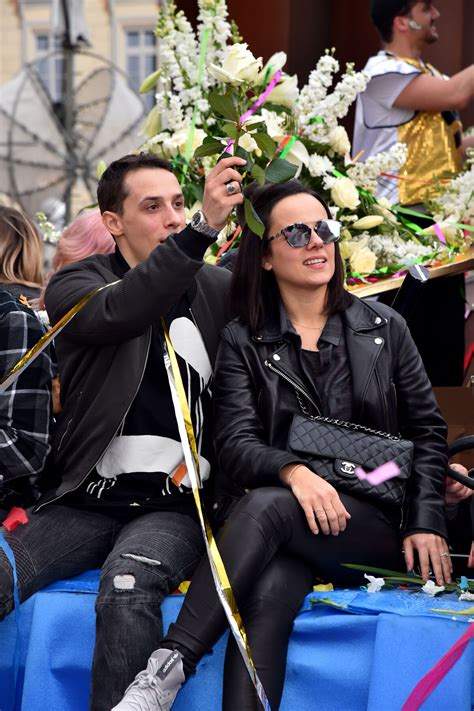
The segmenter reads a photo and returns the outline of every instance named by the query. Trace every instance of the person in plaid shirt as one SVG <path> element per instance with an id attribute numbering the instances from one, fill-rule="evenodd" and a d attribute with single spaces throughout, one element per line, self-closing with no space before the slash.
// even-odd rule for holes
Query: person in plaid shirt
<path id="1" fill-rule="evenodd" d="M 38 497 L 38 480 L 50 448 L 49 437 L 52 416 L 51 401 L 51 380 L 55 376 L 49 346 L 18 378 L 10 387 L 0 394 L 0 523 L 13 506 L 28 506 Z M 22 298 L 17 299 L 0 286 L 0 379 L 4 378 L 14 366 L 43 335 L 45 329 L 36 315 Z"/>

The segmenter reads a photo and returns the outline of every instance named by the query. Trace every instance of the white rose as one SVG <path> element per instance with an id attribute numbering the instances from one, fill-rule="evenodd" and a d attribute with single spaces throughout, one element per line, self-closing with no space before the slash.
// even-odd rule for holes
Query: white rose
<path id="1" fill-rule="evenodd" d="M 351 148 L 350 140 L 344 127 L 342 126 L 337 126 L 332 129 L 329 135 L 328 141 L 331 147 L 336 153 L 344 155 L 350 152 Z"/>
<path id="2" fill-rule="evenodd" d="M 143 125 L 140 131 L 140 135 L 144 135 L 147 139 L 151 138 L 156 135 L 160 131 L 161 123 L 161 113 L 157 105 L 155 104 L 147 116 Z"/>
<path id="3" fill-rule="evenodd" d="M 249 133 L 244 133 L 239 139 L 238 143 L 243 149 L 249 153 L 256 152 L 257 154 L 261 153 L 255 140 Z"/>
<path id="4" fill-rule="evenodd" d="M 355 250 L 350 257 L 350 266 L 352 271 L 361 274 L 369 274 L 373 272 L 376 266 L 376 255 L 367 247 L 364 246 Z"/>
<path id="5" fill-rule="evenodd" d="M 304 144 L 300 141 L 296 141 L 291 147 L 288 153 L 284 156 L 287 161 L 298 167 L 298 169 L 294 177 L 298 178 L 301 172 L 303 165 L 307 166 L 310 158 L 309 154 Z M 280 143 L 282 139 L 283 141 L 284 136 L 281 136 Z"/>
<path id="6" fill-rule="evenodd" d="M 360 200 L 358 192 L 353 182 L 346 177 L 336 179 L 331 189 L 331 195 L 332 199 L 339 207 L 351 209 L 355 209 L 360 204 Z"/>
<path id="7" fill-rule="evenodd" d="M 261 113 L 265 123 L 268 134 L 278 145 L 288 137 L 288 133 L 286 133 L 284 128 L 285 118 L 274 112 L 263 108 Z M 300 141 L 296 141 L 291 146 L 289 151 L 284 158 L 299 168 L 294 178 L 299 176 L 303 165 L 308 166 L 310 160 L 310 156 L 304 144 Z"/>
<path id="8" fill-rule="evenodd" d="M 386 197 L 382 196 L 377 199 L 377 203 L 383 208 L 388 209 L 386 210 L 391 210 L 392 205 L 389 200 Z"/>
<path id="9" fill-rule="evenodd" d="M 209 73 L 218 81 L 236 86 L 246 82 L 252 84 L 256 83 L 260 71 L 262 67 L 262 58 L 256 59 L 250 51 L 246 43 L 236 43 L 229 47 L 223 61 L 222 66 L 211 64 L 208 68 Z"/>
<path id="10" fill-rule="evenodd" d="M 284 74 L 280 81 L 267 97 L 267 101 L 272 103 L 291 108 L 293 107 L 299 95 L 299 90 L 297 84 L 297 75 L 289 76 Z"/>
<path id="11" fill-rule="evenodd" d="M 286 63 L 287 59 L 286 52 L 281 51 L 272 55 L 263 68 L 258 77 L 258 81 L 257 83 L 261 84 L 266 78 L 267 84 L 279 70 L 281 70 Z"/>
<path id="12" fill-rule="evenodd" d="M 359 219 L 352 224 L 352 227 L 359 230 L 371 229 L 372 228 L 378 226 L 384 222 L 384 220 L 382 216 L 371 215 L 367 215 Z"/>
<path id="13" fill-rule="evenodd" d="M 163 142 L 164 149 L 168 151 L 170 155 L 175 156 L 178 154 L 185 155 L 190 133 L 190 127 L 182 127 L 168 136 Z M 201 129 L 195 129 L 193 134 L 191 148 L 191 156 L 202 143 L 207 134 Z"/>
<path id="14" fill-rule="evenodd" d="M 262 107 L 261 116 L 265 122 L 266 128 L 268 133 L 271 138 L 275 138 L 275 136 L 280 136 L 284 134 L 284 130 L 283 128 L 285 120 L 284 116 L 282 116 L 273 111 L 270 111 Z"/>
<path id="15" fill-rule="evenodd" d="M 448 221 L 442 221 L 437 223 L 439 229 L 448 243 L 455 243 L 457 238 L 463 235 L 462 231 L 454 226 Z M 432 225 L 424 229 L 424 232 L 429 235 L 434 236 L 439 240 L 439 236 L 436 230 L 434 225 Z"/>

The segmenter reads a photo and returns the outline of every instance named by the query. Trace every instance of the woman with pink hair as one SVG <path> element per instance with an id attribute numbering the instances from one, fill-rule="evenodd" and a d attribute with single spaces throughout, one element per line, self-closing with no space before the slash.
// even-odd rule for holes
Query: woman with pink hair
<path id="1" fill-rule="evenodd" d="M 58 243 L 52 262 L 52 270 L 47 276 L 39 302 L 39 308 L 44 310 L 44 292 L 49 281 L 53 274 L 63 267 L 71 263 L 79 261 L 94 254 L 105 254 L 112 253 L 115 249 L 115 243 L 112 237 L 103 224 L 99 209 L 94 209 L 79 215 L 64 229 Z"/>
<path id="2" fill-rule="evenodd" d="M 94 254 L 105 254 L 113 252 L 115 248 L 115 243 L 112 237 L 103 224 L 99 210 L 89 210 L 75 218 L 64 230 L 58 243 L 57 249 L 52 261 L 53 273 L 68 264 L 79 261 Z"/>

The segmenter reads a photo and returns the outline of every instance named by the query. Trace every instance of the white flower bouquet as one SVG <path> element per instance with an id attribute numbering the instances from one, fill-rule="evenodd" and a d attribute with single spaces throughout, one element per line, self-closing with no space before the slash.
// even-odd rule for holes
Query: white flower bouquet
<path id="1" fill-rule="evenodd" d="M 255 58 L 240 36 L 235 25 L 229 22 L 225 0 L 198 0 L 199 11 L 197 32 L 171 1 L 160 10 L 156 33 L 159 39 L 160 68 L 143 82 L 142 91 L 156 90 L 156 103 L 145 123 L 143 131 L 146 140 L 142 148 L 172 161 L 189 207 L 202 199 L 205 174 L 226 150 L 246 158 L 244 182 L 281 182 L 296 177 L 322 195 L 332 206 L 333 216 L 343 223 L 341 250 L 346 263 L 348 282 L 380 278 L 408 268 L 414 262 L 428 262 L 448 256 L 448 252 L 459 249 L 459 245 L 441 243 L 437 231 L 430 235 L 393 211 L 387 201 L 376 198 L 377 178 L 383 172 L 396 171 L 406 160 L 406 146 L 400 144 L 363 162 L 350 158 L 351 146 L 345 129 L 339 124 L 360 92 L 364 91 L 369 77 L 351 65 L 334 81 L 340 67 L 333 50 L 327 51 L 319 60 L 306 85 L 299 91 L 297 77 L 285 74 L 286 54 L 278 51 L 264 66 L 261 58 Z M 247 200 L 245 210 L 247 224 L 258 234 L 263 235 L 263 225 Z M 214 257 L 223 250 L 222 242 L 232 241 L 231 247 L 238 245 L 238 238 L 229 241 L 231 226 L 214 250 Z"/>

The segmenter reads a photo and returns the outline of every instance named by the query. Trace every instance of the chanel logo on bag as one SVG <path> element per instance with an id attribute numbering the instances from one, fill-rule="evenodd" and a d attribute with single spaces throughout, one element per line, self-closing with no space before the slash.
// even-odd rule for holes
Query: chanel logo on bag
<path id="1" fill-rule="evenodd" d="M 341 472 L 347 474 L 354 474 L 356 468 L 356 464 L 352 462 L 348 461 L 341 461 Z"/>

